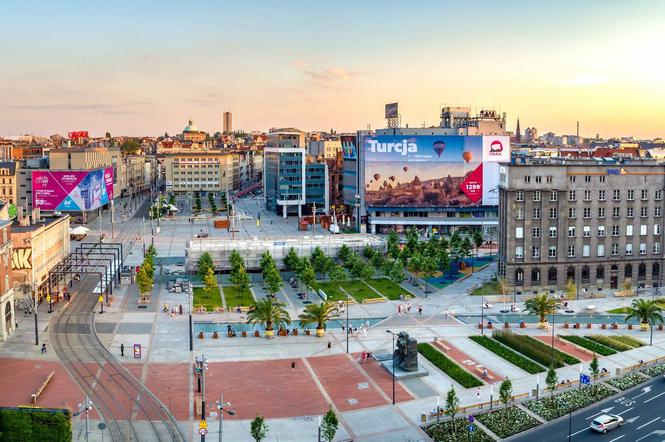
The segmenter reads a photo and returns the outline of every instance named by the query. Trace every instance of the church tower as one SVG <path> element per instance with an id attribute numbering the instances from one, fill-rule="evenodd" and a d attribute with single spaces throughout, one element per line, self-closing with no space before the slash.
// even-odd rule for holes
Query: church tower
<path id="1" fill-rule="evenodd" d="M 516 140 L 519 144 L 521 141 L 521 135 L 520 122 L 518 117 L 517 121 L 516 130 Z"/>

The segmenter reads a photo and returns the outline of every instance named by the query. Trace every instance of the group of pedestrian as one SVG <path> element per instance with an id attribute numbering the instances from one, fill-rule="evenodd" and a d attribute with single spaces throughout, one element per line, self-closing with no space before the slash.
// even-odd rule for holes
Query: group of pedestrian
<path id="1" fill-rule="evenodd" d="M 398 315 L 400 315 L 403 313 L 410 313 L 412 308 L 412 304 L 409 302 L 404 303 L 406 304 L 398 304 L 397 307 Z M 422 315 L 423 308 L 421 305 L 417 305 L 416 309 L 419 315 Z"/>
<path id="2" fill-rule="evenodd" d="M 175 316 L 177 314 L 182 315 L 183 313 L 183 309 L 182 305 L 178 305 L 171 308 L 170 313 L 171 317 Z M 165 303 L 164 306 L 163 310 L 166 314 L 167 313 L 169 312 L 169 308 L 167 303 Z"/>
<path id="3" fill-rule="evenodd" d="M 372 357 L 372 353 L 368 351 L 364 350 L 363 350 L 361 354 L 360 364 L 361 362 L 361 364 L 367 361 Z"/>
<path id="4" fill-rule="evenodd" d="M 447 307 L 444 312 L 444 317 L 446 318 L 450 317 L 449 316 L 454 318 L 455 316 L 455 309 L 454 307 L 449 310 Z"/>

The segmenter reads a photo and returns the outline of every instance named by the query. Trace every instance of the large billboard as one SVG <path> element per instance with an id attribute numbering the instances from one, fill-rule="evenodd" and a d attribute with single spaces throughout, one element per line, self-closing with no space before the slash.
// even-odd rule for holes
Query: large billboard
<path id="1" fill-rule="evenodd" d="M 399 115 L 398 110 L 398 103 L 390 103 L 385 105 L 385 118 L 388 119 L 394 118 L 398 118 Z"/>
<path id="2" fill-rule="evenodd" d="M 510 159 L 509 136 L 445 136 L 429 135 L 415 136 L 381 135 L 365 137 L 364 141 L 365 199 L 367 207 L 433 207 L 498 205 L 498 186 L 499 174 L 498 163 Z"/>
<path id="3" fill-rule="evenodd" d="M 89 211 L 94 210 L 110 202 L 114 197 L 113 191 L 114 171 L 112 167 L 89 171 L 60 171 L 38 170 L 32 172 L 32 197 L 33 207 L 48 211 Z"/>

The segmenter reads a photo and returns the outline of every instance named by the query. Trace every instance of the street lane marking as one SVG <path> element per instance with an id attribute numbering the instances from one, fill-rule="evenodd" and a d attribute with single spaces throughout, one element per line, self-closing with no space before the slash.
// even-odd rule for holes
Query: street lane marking
<path id="1" fill-rule="evenodd" d="M 660 416 L 656 418 L 638 427 L 637 426 L 637 431 L 638 430 L 660 419 Z"/>
<path id="2" fill-rule="evenodd" d="M 587 427 L 583 428 L 583 429 L 571 434 L 570 437 L 574 436 L 590 429 Z"/>
<path id="3" fill-rule="evenodd" d="M 619 413 L 615 413 L 618 415 L 621 415 L 630 411 L 634 409 L 634 407 L 630 407 L 632 408 L 629 408 Z"/>
<path id="4" fill-rule="evenodd" d="M 644 403 L 647 403 L 663 395 L 665 395 L 665 392 L 661 392 L 663 393 L 659 393 L 659 394 L 644 401 Z"/>
<path id="5" fill-rule="evenodd" d="M 609 441 L 609 442 L 613 442 L 618 440 L 626 436 L 624 435 L 622 435 L 618 437 Z"/>

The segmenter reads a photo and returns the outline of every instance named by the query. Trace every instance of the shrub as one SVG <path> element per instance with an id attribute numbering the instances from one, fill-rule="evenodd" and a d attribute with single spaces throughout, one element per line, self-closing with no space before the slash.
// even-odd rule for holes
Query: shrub
<path id="1" fill-rule="evenodd" d="M 464 438 L 468 433 L 467 427 L 469 424 L 467 418 L 458 418 L 453 421 L 449 420 L 428 426 L 424 430 L 431 439 L 437 442 L 457 442 L 464 439 Z M 483 432 L 481 428 L 477 427 L 473 434 L 473 438 L 474 442 L 493 442 L 493 439 Z"/>
<path id="2" fill-rule="evenodd" d="M 608 380 L 607 383 L 621 390 L 626 390 L 631 388 L 648 380 L 647 376 L 638 372 L 633 372 Z"/>
<path id="3" fill-rule="evenodd" d="M 485 336 L 470 336 L 469 338 L 475 342 L 496 354 L 516 366 L 522 369 L 530 374 L 534 374 L 546 371 L 543 367 L 518 353 Z"/>
<path id="4" fill-rule="evenodd" d="M 665 363 L 660 364 L 644 368 L 639 371 L 646 375 L 652 377 L 656 377 L 664 374 L 665 372 Z"/>
<path id="5" fill-rule="evenodd" d="M 603 335 L 590 335 L 585 337 L 587 338 L 604 345 L 618 351 L 624 351 L 631 350 L 633 347 L 618 340 L 616 340 L 612 337 Z"/>
<path id="6" fill-rule="evenodd" d="M 418 350 L 423 356 L 457 382 L 465 388 L 469 388 L 482 386 L 483 382 L 458 365 L 453 361 L 430 345 L 429 343 L 419 343 L 417 346 Z"/>
<path id="7" fill-rule="evenodd" d="M 476 416 L 476 418 L 490 430 L 502 439 L 527 430 L 540 424 L 540 422 L 522 410 L 513 405 L 508 407 L 485 413 Z"/>
<path id="8" fill-rule="evenodd" d="M 69 410 L 61 409 L 44 409 L 20 408 L 7 408 L 0 410 L 0 440 L 7 441 L 33 441 L 48 440 L 54 442 L 72 441 L 71 414 Z"/>
<path id="9" fill-rule="evenodd" d="M 612 349 L 594 341 L 585 338 L 580 336 L 569 335 L 567 336 L 560 336 L 560 337 L 581 347 L 585 348 L 594 352 L 602 356 L 607 356 L 611 355 L 616 354 L 616 351 Z"/>
<path id="10" fill-rule="evenodd" d="M 618 341 L 631 346 L 632 347 L 637 348 L 645 345 L 644 344 L 641 340 L 640 340 L 631 336 L 625 335 L 620 335 L 616 336 L 611 336 L 613 340 Z"/>
<path id="11" fill-rule="evenodd" d="M 615 391 L 600 382 L 595 384 L 578 389 L 570 390 L 562 393 L 556 394 L 552 397 L 544 396 L 539 399 L 529 401 L 524 404 L 528 409 L 541 416 L 548 421 L 555 419 L 568 413 L 585 407 L 615 394 Z"/>
<path id="12" fill-rule="evenodd" d="M 546 366 L 552 365 L 556 368 L 564 367 L 564 362 L 570 365 L 581 362 L 577 359 L 556 349 L 553 352 L 551 347 L 529 336 L 513 334 L 509 332 L 494 332 L 493 338 L 532 359 Z"/>

